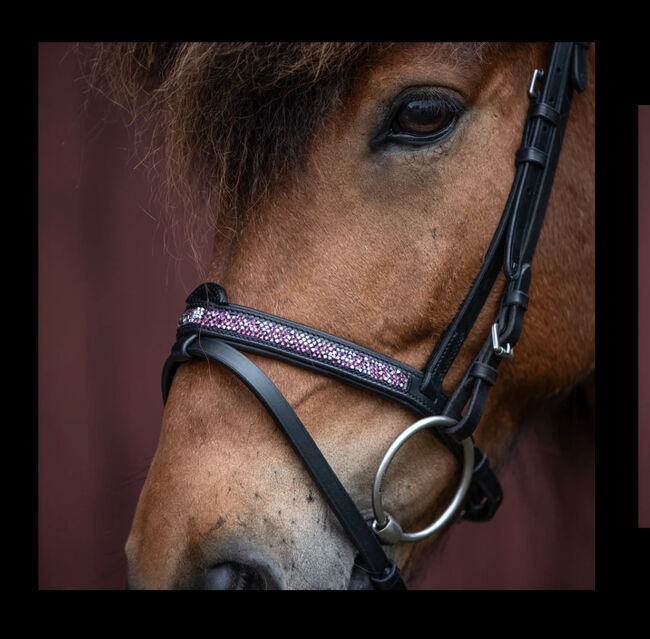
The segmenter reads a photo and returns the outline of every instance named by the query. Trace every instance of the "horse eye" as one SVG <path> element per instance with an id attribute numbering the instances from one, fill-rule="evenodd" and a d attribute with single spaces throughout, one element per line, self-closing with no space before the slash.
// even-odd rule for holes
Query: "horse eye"
<path id="1" fill-rule="evenodd" d="M 397 132 L 415 135 L 425 135 L 429 136 L 442 130 L 445 126 L 449 124 L 456 114 L 436 101 L 430 100 L 416 99 L 408 102 L 401 107 L 398 112 L 394 121 L 397 126 Z"/>
<path id="2" fill-rule="evenodd" d="M 372 145 L 377 149 L 382 148 L 383 144 L 388 143 L 411 146 L 427 146 L 437 143 L 449 135 L 454 129 L 459 117 L 464 110 L 464 105 L 458 98 L 438 91 L 429 93 L 419 92 L 404 96 L 393 111 L 385 129 L 373 140 Z"/>
<path id="3" fill-rule="evenodd" d="M 453 132 L 460 117 L 466 109 L 462 100 L 449 92 L 433 88 L 406 91 L 398 96 L 382 122 L 378 131 L 370 141 L 370 148 L 376 152 L 395 147 L 424 147 L 437 144 Z"/>

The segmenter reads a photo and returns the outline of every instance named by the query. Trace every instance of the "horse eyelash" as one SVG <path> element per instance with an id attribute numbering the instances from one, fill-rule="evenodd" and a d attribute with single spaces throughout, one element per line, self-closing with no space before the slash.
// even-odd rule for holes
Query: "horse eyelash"
<path id="1" fill-rule="evenodd" d="M 448 112 L 449 116 L 457 121 L 458 117 L 465 111 L 465 106 L 459 98 L 451 95 L 445 91 L 437 88 L 423 89 L 414 88 L 405 90 L 394 99 L 388 108 L 376 132 L 372 137 L 369 143 L 371 151 L 376 152 L 381 150 L 386 142 L 390 140 L 393 124 L 398 113 L 401 108 L 410 101 L 421 100 L 432 100 L 436 102 L 440 109 Z M 446 133 L 443 137 L 447 137 Z"/>

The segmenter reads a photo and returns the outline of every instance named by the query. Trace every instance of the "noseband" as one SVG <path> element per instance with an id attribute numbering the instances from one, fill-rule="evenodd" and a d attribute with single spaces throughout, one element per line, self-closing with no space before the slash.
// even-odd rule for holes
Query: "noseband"
<path id="1" fill-rule="evenodd" d="M 472 521 L 491 520 L 502 500 L 502 490 L 484 452 L 477 447 L 472 436 L 482 416 L 489 391 L 496 381 L 499 363 L 514 356 L 513 349 L 521 333 L 531 277 L 531 264 L 552 186 L 574 91 L 583 92 L 587 83 L 586 52 L 590 43 L 554 43 L 547 70 L 534 69 L 528 93 L 530 100 L 521 146 L 515 155 L 516 174 L 505 208 L 480 270 L 458 312 L 437 343 L 423 370 L 417 370 L 403 363 L 333 335 L 253 309 L 229 303 L 224 289 L 215 283 L 202 284 L 191 293 L 178 326 L 177 339 L 163 368 L 162 389 L 165 403 L 178 365 L 191 359 L 210 359 L 228 368 L 251 389 L 287 437 L 360 554 L 361 567 L 368 572 L 375 589 L 406 589 L 397 565 L 387 557 L 382 546 L 423 539 L 459 516 Z M 384 456 L 375 478 L 372 495 L 374 519 L 369 526 L 289 404 L 271 380 L 240 351 L 276 358 L 362 388 L 402 404 L 422 418 L 398 435 Z M 381 489 L 384 475 L 393 457 L 406 440 L 421 429 L 430 429 L 458 458 L 463 468 L 459 486 L 448 508 L 429 526 L 420 532 L 406 533 L 383 506 Z M 444 394 L 441 384 L 485 303 L 502 267 L 507 282 L 491 332 L 450 398 Z"/>

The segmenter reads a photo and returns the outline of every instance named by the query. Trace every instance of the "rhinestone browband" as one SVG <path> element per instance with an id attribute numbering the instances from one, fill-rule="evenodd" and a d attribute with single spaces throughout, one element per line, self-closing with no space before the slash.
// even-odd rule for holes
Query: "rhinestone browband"
<path id="1" fill-rule="evenodd" d="M 410 380 L 408 373 L 395 365 L 379 359 L 361 351 L 326 338 L 268 319 L 237 311 L 216 309 L 199 306 L 186 309 L 179 321 L 179 329 L 188 325 L 200 326 L 214 333 L 232 337 L 238 337 L 268 345 L 311 359 L 316 363 L 322 362 L 343 370 L 349 370 L 384 385 L 404 391 L 408 388 Z"/>

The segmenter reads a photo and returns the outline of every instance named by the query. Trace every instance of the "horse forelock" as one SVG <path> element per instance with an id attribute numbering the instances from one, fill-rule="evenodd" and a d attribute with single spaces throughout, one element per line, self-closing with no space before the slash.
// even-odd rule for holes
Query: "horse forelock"
<path id="1" fill-rule="evenodd" d="M 140 148 L 149 164 L 161 172 L 156 181 L 162 185 L 167 200 L 179 201 L 185 213 L 185 236 L 191 238 L 192 219 L 206 211 L 215 231 L 238 231 L 250 214 L 274 188 L 299 172 L 310 144 L 359 77 L 390 51 L 399 51 L 401 46 L 394 43 L 242 43 L 214 42 L 210 43 L 101 43 L 93 45 L 88 76 L 92 84 L 128 111 L 130 119 L 138 123 L 138 131 L 152 137 Z M 481 63 L 498 49 L 498 45 L 486 43 L 440 43 L 449 59 L 460 65 Z"/>
<path id="2" fill-rule="evenodd" d="M 299 168 L 309 143 L 349 85 L 356 70 L 387 50 L 391 45 L 378 43 L 104 43 L 97 45 L 91 64 L 93 81 L 114 101 L 127 109 L 130 115 L 154 139 L 147 144 L 148 162 L 161 170 L 166 193 L 179 197 L 184 207 L 206 209 L 217 227 L 239 228 L 248 214 L 276 184 Z"/>

